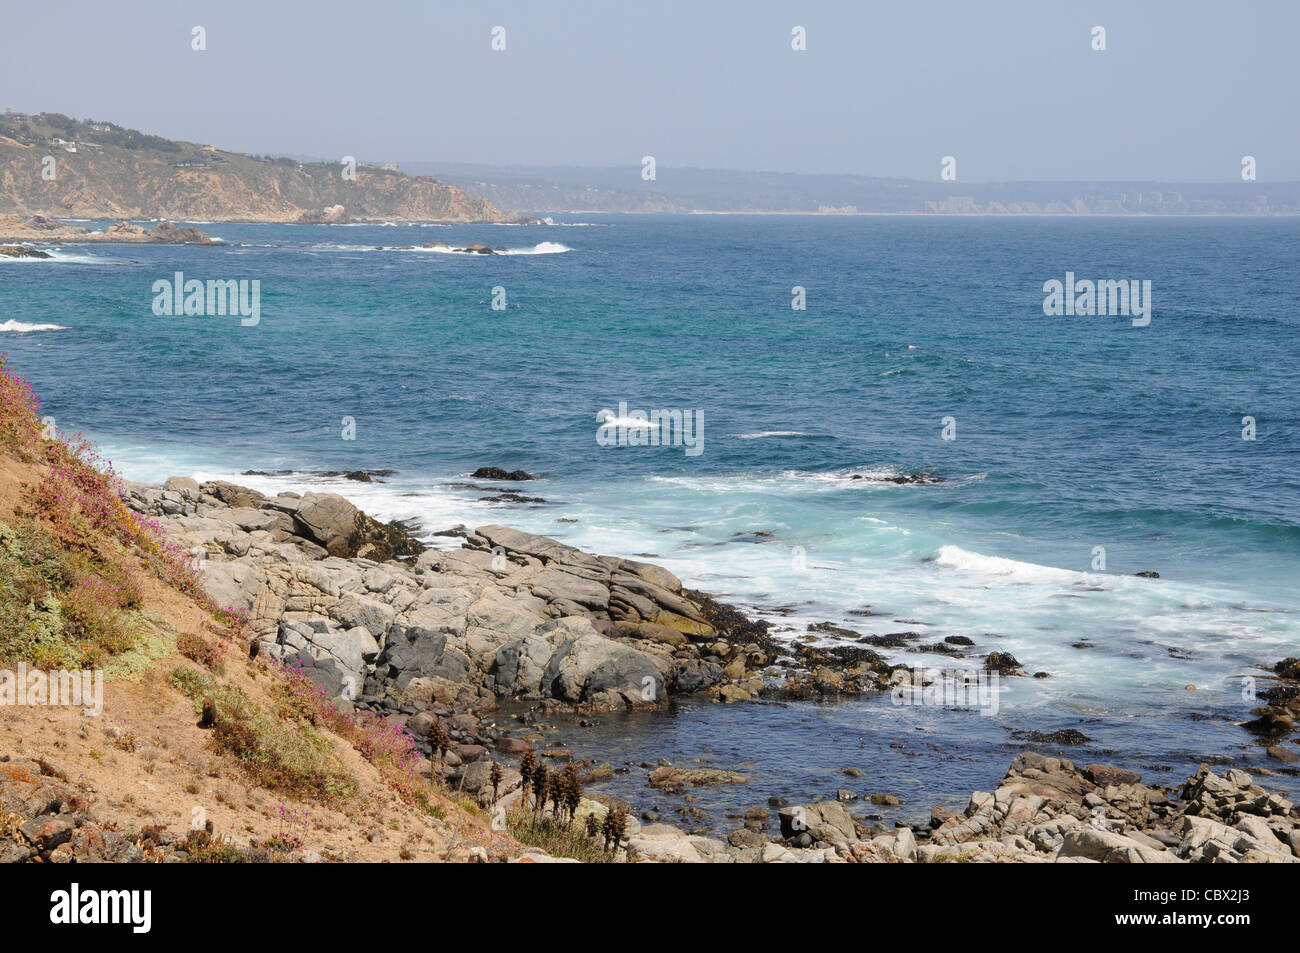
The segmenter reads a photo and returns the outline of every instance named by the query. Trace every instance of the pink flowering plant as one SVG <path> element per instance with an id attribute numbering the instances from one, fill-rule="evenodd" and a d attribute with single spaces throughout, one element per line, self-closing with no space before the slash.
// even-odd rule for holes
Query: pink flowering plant
<path id="1" fill-rule="evenodd" d="M 220 611 L 203 596 L 200 574 L 190 557 L 168 539 L 158 523 L 133 512 L 123 502 L 120 477 L 81 434 L 63 437 L 41 421 L 41 402 L 27 383 L 13 373 L 6 356 L 0 354 L 0 452 L 32 468 L 37 476 L 22 485 L 21 502 L 9 523 L 0 524 L 0 570 L 0 661 L 21 659 L 37 665 L 95 665 L 105 657 L 130 649 L 135 639 L 129 612 L 139 606 L 142 595 L 141 564 L 182 592 L 200 599 L 211 612 Z"/>

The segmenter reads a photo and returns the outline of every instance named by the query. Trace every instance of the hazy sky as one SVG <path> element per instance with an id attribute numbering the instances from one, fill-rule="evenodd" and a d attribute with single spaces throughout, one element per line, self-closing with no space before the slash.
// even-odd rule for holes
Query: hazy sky
<path id="1" fill-rule="evenodd" d="M 954 155 L 962 182 L 1020 179 L 1238 181 L 1242 155 L 1256 156 L 1259 181 L 1300 180 L 1300 2 L 1296 0 L 1122 0 L 1118 2 L 955 2 L 634 0 L 525 2 L 443 0 L 150 2 L 87 0 L 24 3 L 7 0 L 0 22 L 0 106 L 110 120 L 146 131 L 250 152 L 407 161 L 629 166 L 636 175 L 642 155 L 653 154 L 659 165 L 938 178 L 941 156 Z M 191 50 L 191 28 L 206 28 L 207 51 Z M 807 30 L 807 51 L 791 50 L 791 28 Z M 491 30 L 506 27 L 506 51 L 491 50 Z M 1107 50 L 1092 50 L 1092 28 L 1105 26 Z"/>

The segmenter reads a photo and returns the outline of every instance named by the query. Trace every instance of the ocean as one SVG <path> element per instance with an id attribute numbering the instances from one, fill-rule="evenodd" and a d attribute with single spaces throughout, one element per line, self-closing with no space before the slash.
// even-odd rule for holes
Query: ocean
<path id="1" fill-rule="evenodd" d="M 606 716 L 596 728 L 561 727 L 576 751 L 617 763 L 662 757 L 751 770 L 752 784 L 701 794 L 706 826 L 767 794 L 833 796 L 851 765 L 866 771 L 867 789 L 903 796 L 902 814 L 994 786 L 1016 751 L 1029 747 L 1127 765 L 1170 784 L 1208 758 L 1279 768 L 1238 724 L 1251 716 L 1247 676 L 1300 648 L 1300 299 L 1291 285 L 1300 255 L 1300 221 L 1280 218 L 1059 218 L 564 215 L 548 226 L 283 226 L 198 223 L 229 246 L 66 245 L 52 261 L 0 260 L 0 345 L 64 432 L 84 431 L 127 478 L 157 482 L 173 473 L 229 479 L 265 490 L 316 488 L 342 492 L 378 518 L 418 520 L 424 532 L 501 522 L 592 550 L 659 561 L 691 585 L 771 620 L 792 640 L 825 621 L 867 636 L 920 631 L 926 644 L 961 635 L 976 643 L 966 658 L 882 649 L 893 660 L 938 667 L 976 667 L 989 651 L 1012 652 L 1034 677 L 1001 679 L 997 714 L 893 705 L 889 696 L 830 703 L 678 704 L 671 713 Z M 260 282 L 260 317 L 155 315 L 153 284 L 183 277 Z M 1046 315 L 1044 282 L 1150 281 L 1150 324 L 1122 315 Z M 599 411 L 689 413 L 699 446 L 600 445 Z M 479 466 L 526 469 L 540 480 L 503 486 L 545 503 L 485 502 L 466 477 Z M 1091 739 L 1075 748 L 1029 743 L 1012 732 L 1069 728 Z M 484 256 L 413 247 L 432 242 L 501 246 L 509 253 Z M 321 472 L 390 469 L 380 484 L 320 476 Z M 643 778 L 617 774 L 608 789 L 645 801 Z M 893 483 L 923 472 L 943 482 Z"/>

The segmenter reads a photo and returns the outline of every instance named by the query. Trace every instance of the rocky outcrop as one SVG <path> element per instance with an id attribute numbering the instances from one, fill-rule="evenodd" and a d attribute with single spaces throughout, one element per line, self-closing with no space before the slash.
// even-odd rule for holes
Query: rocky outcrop
<path id="1" fill-rule="evenodd" d="M 939 818 L 916 856 L 921 861 L 981 860 L 1031 862 L 1120 862 L 1167 863 L 1223 861 L 1300 862 L 1300 815 L 1290 802 L 1255 785 L 1247 773 L 1233 769 L 1220 777 L 1204 765 L 1179 791 L 1144 786 L 1137 774 L 1101 764 L 1078 768 L 1069 761 L 1027 752 L 1016 759 L 1000 787 L 992 793 L 975 792 L 964 813 Z"/>
<path id="2" fill-rule="evenodd" d="M 319 209 L 308 210 L 298 217 L 296 224 L 345 224 L 351 221 L 346 212 L 345 206 L 338 204 Z"/>
<path id="3" fill-rule="evenodd" d="M 53 863 L 138 862 L 145 859 L 144 851 L 124 835 L 96 824 L 90 816 L 87 803 L 66 784 L 67 778 L 46 762 L 9 759 L 0 763 L 0 816 L 8 820 L 0 830 L 0 863 L 31 862 Z"/>
<path id="4" fill-rule="evenodd" d="M 54 256 L 35 248 L 21 245 L 0 245 L 0 257 L 42 259 L 48 259 Z"/>
<path id="5" fill-rule="evenodd" d="M 471 476 L 476 479 L 519 481 L 533 480 L 537 477 L 522 470 L 507 471 L 501 468 L 492 466 L 479 467 Z M 443 243 L 434 243 L 440 245 Z"/>
<path id="6" fill-rule="evenodd" d="M 162 222 L 149 229 L 126 222 L 120 222 L 106 228 L 100 240 L 107 242 L 129 242 L 179 244 L 218 244 L 209 235 L 197 228 L 178 226 L 170 222 Z"/>
<path id="7" fill-rule="evenodd" d="M 25 221 L 18 215 L 0 215 L 0 242 L 123 243 L 150 244 L 221 244 L 197 228 L 176 226 L 170 222 L 162 222 L 150 229 L 124 221 L 111 225 L 99 232 L 93 232 L 83 225 L 64 224 L 39 214 Z M 7 245 L 0 249 L 0 254 L 5 254 L 5 248 L 17 248 L 22 253 L 15 253 L 13 257 L 49 258 L 48 254 L 21 246 Z"/>
<path id="8" fill-rule="evenodd" d="M 1271 686 L 1259 693 L 1264 703 L 1251 711 L 1253 718 L 1242 726 L 1258 737 L 1267 747 L 1271 758 L 1290 764 L 1300 762 L 1300 753 L 1280 744 L 1295 733 L 1297 720 L 1300 720 L 1300 658 L 1286 658 L 1275 664 L 1270 675 L 1263 677 Z"/>
<path id="9" fill-rule="evenodd" d="M 685 591 L 680 580 L 662 567 L 636 560 L 592 555 L 553 539 L 493 524 L 466 532 L 459 550 L 426 549 L 400 526 L 380 524 L 337 494 L 283 493 L 273 497 L 221 480 L 203 484 L 178 476 L 159 487 L 125 484 L 127 505 L 162 521 L 171 538 L 203 562 L 206 590 L 216 602 L 247 614 L 256 649 L 300 669 L 340 701 L 380 711 L 419 712 L 436 707 L 454 711 L 491 708 L 498 698 L 546 699 L 594 709 L 655 706 L 672 693 L 714 692 L 719 701 L 739 701 L 780 689 L 787 680 L 771 676 L 782 648 L 767 636 L 764 627 L 698 593 Z M 817 668 L 828 692 L 832 671 L 822 659 Z M 797 661 L 781 659 L 796 674 Z"/>

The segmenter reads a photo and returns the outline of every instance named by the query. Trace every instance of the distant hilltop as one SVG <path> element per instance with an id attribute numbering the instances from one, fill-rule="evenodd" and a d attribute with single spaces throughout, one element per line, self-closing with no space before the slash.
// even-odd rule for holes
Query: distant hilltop
<path id="1" fill-rule="evenodd" d="M 437 163 L 438 176 L 474 196 L 513 208 L 540 214 L 553 212 L 734 213 L 957 215 L 1300 215 L 1300 183 L 1231 180 L 1220 183 L 1120 182 L 1059 182 L 1039 181 L 984 183 L 940 180 L 937 162 L 935 178 L 927 181 L 842 174 L 805 174 L 658 166 L 655 180 L 643 180 L 640 165 L 571 167 L 503 166 Z M 434 164 L 412 161 L 402 166 L 412 172 L 433 171 Z"/>
<path id="2" fill-rule="evenodd" d="M 489 199 L 471 197 L 464 190 L 429 177 L 406 175 L 390 164 L 304 162 L 289 158 L 256 156 L 222 150 L 213 146 L 165 139 L 105 122 L 76 120 L 57 113 L 26 114 L 7 112 L 0 116 L 0 214 L 45 215 L 59 218 L 277 222 L 416 221 L 459 223 L 531 223 L 537 220 L 501 212 Z"/>

